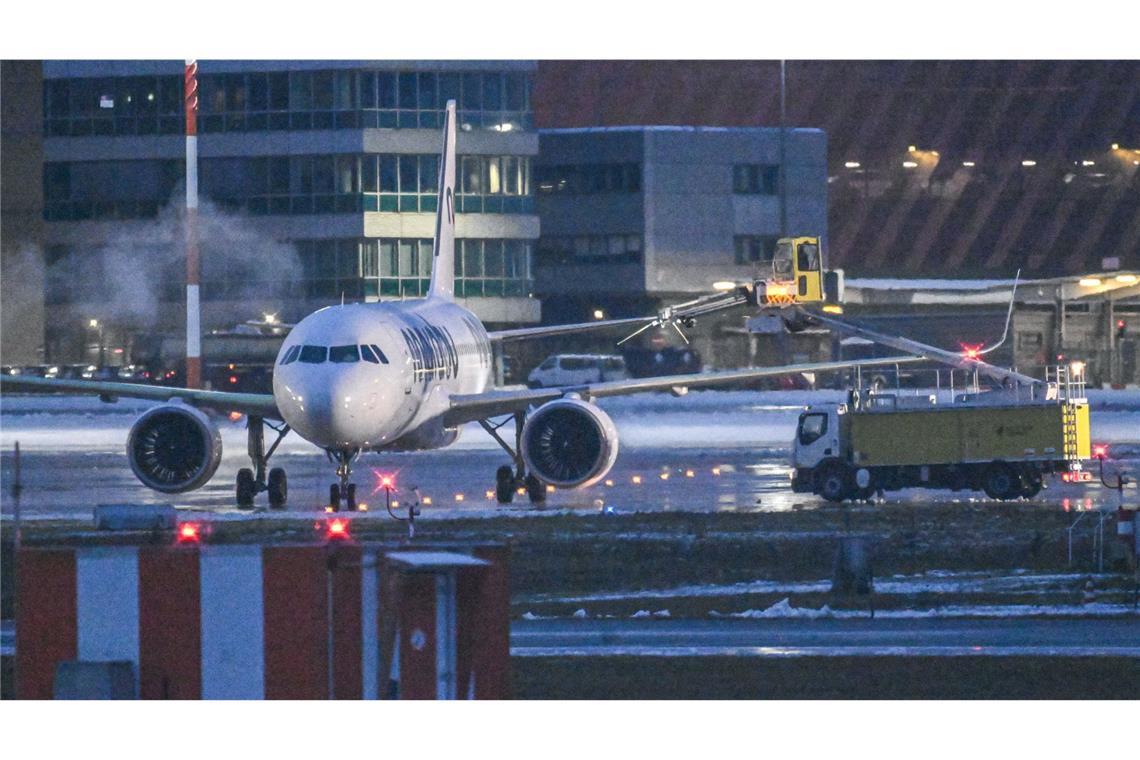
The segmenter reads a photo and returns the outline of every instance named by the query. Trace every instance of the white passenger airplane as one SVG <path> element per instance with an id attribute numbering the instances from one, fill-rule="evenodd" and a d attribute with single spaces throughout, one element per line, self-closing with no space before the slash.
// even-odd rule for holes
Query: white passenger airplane
<path id="1" fill-rule="evenodd" d="M 770 376 L 912 362 L 913 357 L 793 365 L 704 374 L 660 377 L 542 389 L 492 389 L 492 344 L 497 341 L 570 333 L 618 325 L 664 323 L 687 318 L 682 310 L 652 317 L 488 332 L 477 317 L 454 301 L 455 181 L 455 102 L 447 102 L 430 292 L 424 299 L 324 307 L 301 320 L 286 337 L 277 359 L 271 395 L 236 393 L 118 383 L 15 377 L 0 377 L 3 386 L 23 386 L 95 394 L 110 402 L 120 396 L 167 401 L 141 415 L 128 434 L 127 451 L 131 468 L 142 483 L 160 492 L 177 493 L 199 488 L 213 476 L 222 457 L 219 430 L 201 408 L 248 415 L 248 451 L 253 467 L 239 470 L 235 491 L 238 507 L 251 508 L 256 494 L 266 490 L 271 508 L 284 508 L 287 496 L 287 476 L 282 468 L 267 469 L 269 459 L 289 429 L 324 450 L 337 465 L 338 482 L 330 486 L 329 506 L 356 508 L 355 484 L 350 482 L 351 464 L 362 451 L 422 450 L 444 447 L 455 441 L 463 424 L 477 420 L 511 456 L 514 465 L 500 467 L 495 477 L 498 501 L 510 502 L 517 488 L 524 485 L 532 502 L 544 501 L 547 484 L 568 488 L 590 485 L 606 475 L 618 454 L 618 434 L 609 416 L 591 401 L 599 397 L 647 391 L 713 386 Z M 516 422 L 514 446 L 502 438 L 497 430 L 512 416 Z M 264 444 L 265 425 L 278 434 L 268 452 Z"/>

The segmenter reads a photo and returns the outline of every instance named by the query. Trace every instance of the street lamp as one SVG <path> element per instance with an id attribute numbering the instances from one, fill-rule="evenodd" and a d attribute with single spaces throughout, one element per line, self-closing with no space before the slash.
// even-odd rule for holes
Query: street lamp
<path id="1" fill-rule="evenodd" d="M 97 319 L 92 318 L 88 322 L 89 329 L 98 330 L 98 365 L 100 369 L 103 367 L 105 357 L 104 334 L 104 325 Z"/>

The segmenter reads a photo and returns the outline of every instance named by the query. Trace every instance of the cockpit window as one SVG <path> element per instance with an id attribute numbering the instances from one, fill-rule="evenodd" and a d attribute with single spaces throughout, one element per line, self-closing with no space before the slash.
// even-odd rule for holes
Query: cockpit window
<path id="1" fill-rule="evenodd" d="M 378 346 L 375 344 L 371 344 L 370 346 L 373 351 L 376 355 L 381 363 L 385 364 L 389 363 L 388 359 Z"/>
<path id="2" fill-rule="evenodd" d="M 301 345 L 295 345 L 288 350 L 280 362 L 281 365 L 289 364 L 295 361 L 301 349 Z"/>
<path id="3" fill-rule="evenodd" d="M 357 345 L 345 345 L 343 346 L 334 346 L 329 349 L 329 361 L 333 363 L 354 363 L 359 361 L 360 357 Z"/>
<path id="4" fill-rule="evenodd" d="M 370 345 L 361 345 L 360 348 L 361 357 L 364 361 L 376 364 L 378 364 L 379 360 Z"/>
<path id="5" fill-rule="evenodd" d="M 320 346 L 306 345 L 302 347 L 299 356 L 299 360 L 303 363 L 318 364 L 326 361 L 328 350 L 325 346 Z"/>

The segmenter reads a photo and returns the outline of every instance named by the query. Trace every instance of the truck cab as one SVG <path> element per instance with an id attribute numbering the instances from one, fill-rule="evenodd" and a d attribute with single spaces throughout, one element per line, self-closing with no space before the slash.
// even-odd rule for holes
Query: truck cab
<path id="1" fill-rule="evenodd" d="M 837 305 L 841 297 L 841 272 L 824 271 L 821 242 L 819 237 L 792 237 L 779 239 L 773 256 L 771 276 L 754 281 L 753 296 L 754 305 L 774 307 L 810 304 L 830 304 Z"/>

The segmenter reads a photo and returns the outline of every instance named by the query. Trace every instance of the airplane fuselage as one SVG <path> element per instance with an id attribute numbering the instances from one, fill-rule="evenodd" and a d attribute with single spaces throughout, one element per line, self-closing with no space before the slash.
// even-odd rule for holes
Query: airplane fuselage
<path id="1" fill-rule="evenodd" d="M 316 311 L 294 326 L 278 354 L 273 379 L 273 394 L 284 421 L 303 438 L 326 449 L 363 450 L 400 446 L 403 438 L 412 449 L 446 445 L 456 436 L 442 429 L 440 421 L 452 394 L 481 393 L 492 383 L 492 352 L 488 334 L 478 318 L 468 310 L 446 299 L 429 298 L 406 301 L 332 306 Z"/>

